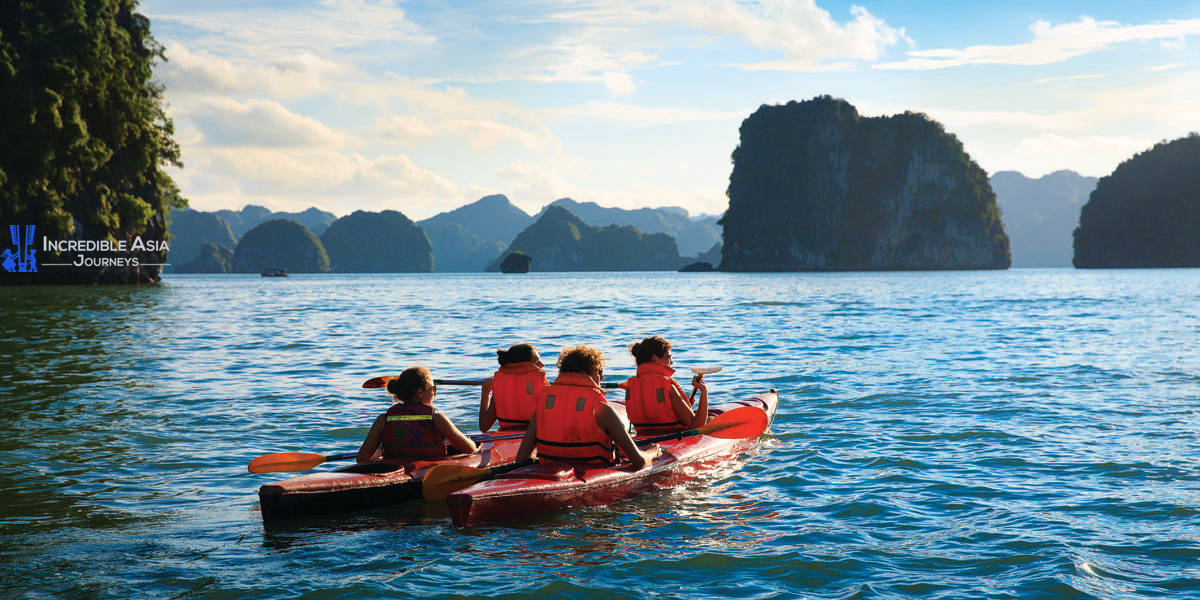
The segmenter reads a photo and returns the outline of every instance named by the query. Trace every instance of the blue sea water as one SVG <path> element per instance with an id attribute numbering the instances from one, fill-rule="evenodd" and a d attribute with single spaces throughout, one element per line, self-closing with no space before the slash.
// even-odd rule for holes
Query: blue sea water
<path id="1" fill-rule="evenodd" d="M 455 598 L 1200 598 L 1200 270 L 1079 271 L 1062 269 L 973 272 L 771 274 L 613 273 L 502 275 L 169 276 L 157 287 L 0 288 L 0 596 L 14 598 Z M 610 379 L 633 371 L 625 345 L 652 333 L 672 339 L 677 366 L 720 364 L 725 370 L 708 378 L 714 404 L 777 388 L 782 399 L 775 423 L 758 447 L 736 462 L 693 483 L 606 507 L 572 509 L 538 518 L 465 529 L 451 527 L 444 506 L 424 503 L 264 529 L 257 505 L 257 487 L 280 476 L 247 474 L 249 459 L 272 451 L 352 452 L 389 399 L 360 385 L 364 379 L 424 363 L 440 378 L 480 378 L 493 371 L 495 347 L 534 342 L 549 363 L 562 345 L 593 343 L 608 353 Z M 474 426 L 478 389 L 441 386 L 436 405 L 465 430 Z"/>

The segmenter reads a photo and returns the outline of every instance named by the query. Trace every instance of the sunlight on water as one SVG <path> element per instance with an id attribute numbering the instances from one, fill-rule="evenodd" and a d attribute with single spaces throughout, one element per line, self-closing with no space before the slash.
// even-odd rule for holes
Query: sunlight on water
<path id="1" fill-rule="evenodd" d="M 1140 598 L 1185 596 L 1200 585 L 1200 442 L 1196 427 L 1200 404 L 1200 270 L 951 272 L 953 273 L 389 275 L 289 277 L 171 276 L 157 288 L 0 288 L 0 387 L 3 391 L 0 532 L 7 593 L 19 598 L 150 597 L 360 598 L 481 596 L 603 598 L 682 597 Z M 707 377 L 715 405 L 776 387 L 782 400 L 775 424 L 756 449 L 684 485 L 624 502 L 459 530 L 450 526 L 446 506 L 421 502 L 370 512 L 309 519 L 263 528 L 255 491 L 279 476 L 247 474 L 249 459 L 273 451 L 353 452 L 388 395 L 360 387 L 365 379 L 424 363 L 440 378 L 482 378 L 495 368 L 495 348 L 533 342 L 549 365 L 565 344 L 592 343 L 609 355 L 608 377 L 623 380 L 635 367 L 625 346 L 651 333 L 672 339 L 677 366 L 720 365 L 725 369 Z M 437 406 L 466 431 L 475 423 L 479 389 L 442 386 Z"/>

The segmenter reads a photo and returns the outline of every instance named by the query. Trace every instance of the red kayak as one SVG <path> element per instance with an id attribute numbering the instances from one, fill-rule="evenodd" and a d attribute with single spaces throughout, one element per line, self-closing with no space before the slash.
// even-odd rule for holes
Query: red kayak
<path id="1" fill-rule="evenodd" d="M 479 451 L 468 455 L 461 454 L 435 460 L 390 459 L 352 465 L 332 471 L 309 474 L 263 485 L 259 489 L 261 512 L 264 523 L 305 515 L 330 514 L 383 507 L 422 498 L 421 479 L 428 469 L 437 464 L 457 464 L 475 467 L 489 467 L 512 463 L 521 441 L 517 438 L 482 442 Z"/>
<path id="2" fill-rule="evenodd" d="M 299 476 L 263 485 L 258 489 L 263 522 L 271 522 L 307 515 L 331 514 L 372 509 L 422 499 L 422 478 L 429 469 L 439 464 L 453 464 L 471 467 L 492 467 L 508 465 L 514 461 L 521 439 L 487 440 L 485 435 L 472 435 L 473 439 L 480 443 L 480 450 L 470 455 L 459 454 L 433 460 L 389 459 L 357 464 L 330 471 Z M 624 405 L 620 400 L 610 403 L 621 418 L 625 419 Z M 491 435 L 518 435 L 522 432 L 501 431 Z"/>
<path id="3" fill-rule="evenodd" d="M 727 462 L 757 443 L 757 438 L 741 439 L 723 439 L 705 435 L 659 442 L 664 452 L 647 468 L 636 472 L 627 466 L 606 467 L 576 466 L 551 462 L 539 463 L 507 472 L 449 495 L 447 499 L 454 526 L 465 526 L 541 514 L 564 507 L 604 505 L 656 489 L 674 486 L 692 479 Z M 747 406 L 760 408 L 766 415 L 768 422 L 773 419 L 778 403 L 777 392 L 772 391 L 717 408 L 726 410 Z"/>

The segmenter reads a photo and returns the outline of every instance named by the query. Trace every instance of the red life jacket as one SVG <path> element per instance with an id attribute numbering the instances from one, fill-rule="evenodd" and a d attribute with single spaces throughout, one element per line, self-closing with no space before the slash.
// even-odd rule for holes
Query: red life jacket
<path id="1" fill-rule="evenodd" d="M 534 413 L 539 396 L 548 384 L 543 369 L 530 362 L 520 362 L 501 366 L 493 375 L 492 400 L 501 429 L 525 429 Z"/>
<path id="2" fill-rule="evenodd" d="M 555 382 L 544 390 L 536 412 L 537 428 L 537 450 L 540 458 L 571 463 L 593 463 L 614 464 L 616 459 L 613 442 L 596 422 L 595 412 L 606 403 L 601 388 L 587 375 L 576 373 L 560 373 Z"/>
<path id="3" fill-rule="evenodd" d="M 447 452 L 444 435 L 437 429 L 433 421 L 434 410 L 431 405 L 417 402 L 411 404 L 399 402 L 392 405 L 386 413 L 385 424 L 381 442 L 384 458 L 434 458 L 447 456 Z"/>
<path id="4" fill-rule="evenodd" d="M 628 390 L 626 409 L 631 423 L 642 433 L 646 430 L 683 427 L 687 425 L 679 422 L 671 401 L 672 391 L 678 392 L 681 397 L 687 398 L 681 387 L 672 377 L 674 370 L 668 367 L 647 363 L 637 364 L 637 374 L 621 385 Z"/>

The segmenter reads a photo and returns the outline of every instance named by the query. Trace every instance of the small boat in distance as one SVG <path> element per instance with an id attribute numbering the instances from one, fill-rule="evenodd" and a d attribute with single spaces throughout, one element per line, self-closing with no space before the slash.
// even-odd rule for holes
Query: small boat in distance
<path id="1" fill-rule="evenodd" d="M 261 277 L 287 277 L 287 273 L 286 269 L 268 268 L 264 268 L 261 272 Z"/>

